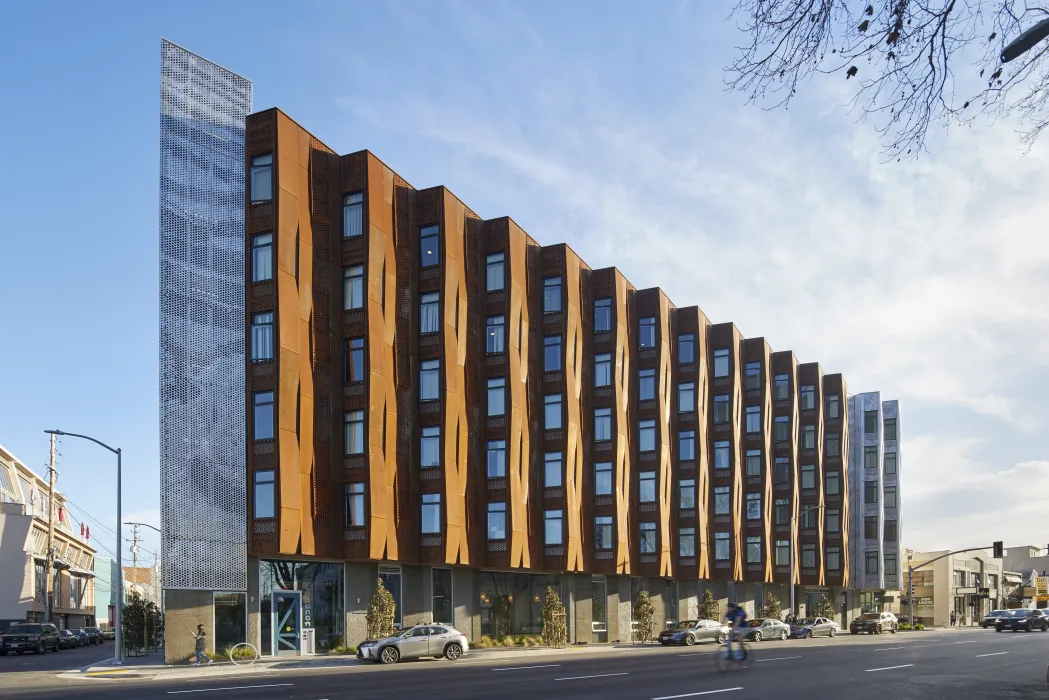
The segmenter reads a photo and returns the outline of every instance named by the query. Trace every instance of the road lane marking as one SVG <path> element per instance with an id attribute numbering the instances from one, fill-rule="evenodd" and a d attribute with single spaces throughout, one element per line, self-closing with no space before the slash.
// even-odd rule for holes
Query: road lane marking
<path id="1" fill-rule="evenodd" d="M 730 692 L 742 690 L 744 689 L 740 687 L 729 688 L 689 693 L 669 696 L 664 696 L 651 699 L 653 700 L 674 700 L 680 698 L 692 697 Z"/>
<path id="2" fill-rule="evenodd" d="M 907 646 L 901 646 L 897 647 L 883 648 L 876 649 L 873 651 L 879 651 L 896 650 L 908 648 Z"/>
<path id="3" fill-rule="evenodd" d="M 598 678 L 605 677 L 629 675 L 629 672 L 620 672 L 618 673 L 600 674 L 583 676 L 556 678 L 555 681 L 561 681 L 576 680 Z"/>
<path id="4" fill-rule="evenodd" d="M 872 669 L 868 669 L 864 672 L 874 672 L 881 671 L 892 670 L 909 667 L 913 666 L 913 664 L 906 664 L 897 666 L 885 667 Z"/>
<path id="5" fill-rule="evenodd" d="M 254 685 L 247 686 L 225 687 L 186 690 L 172 691 L 167 691 L 167 694 L 179 694 L 205 692 L 210 692 L 231 690 L 265 688 L 291 686 L 295 684 L 290 683 L 282 683 L 278 684 Z"/>
<path id="6" fill-rule="evenodd" d="M 800 656 L 790 656 L 786 657 L 780 657 L 765 659 L 757 659 L 758 662 L 767 662 L 784 660 L 797 659 L 802 657 Z"/>
<path id="7" fill-rule="evenodd" d="M 986 657 L 991 656 L 995 656 L 1000 655 L 1007 654 L 1010 652 L 998 652 L 994 653 L 990 653 L 977 655 L 976 658 Z"/>
<path id="8" fill-rule="evenodd" d="M 550 664 L 548 665 L 536 665 L 530 666 L 510 667 L 490 669 L 494 672 L 523 670 L 532 669 L 550 668 L 555 667 L 560 667 L 560 664 Z"/>

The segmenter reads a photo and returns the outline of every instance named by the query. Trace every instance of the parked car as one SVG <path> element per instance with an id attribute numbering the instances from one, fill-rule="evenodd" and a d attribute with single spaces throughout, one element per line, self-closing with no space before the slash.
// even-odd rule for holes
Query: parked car
<path id="1" fill-rule="evenodd" d="M 912 624 L 910 617 L 906 615 L 902 615 L 898 617 L 898 624 Z M 913 619 L 913 625 L 924 624 L 924 617 L 915 615 Z"/>
<path id="2" fill-rule="evenodd" d="M 1049 630 L 1049 617 L 1040 609 L 1021 609 L 1006 610 L 1004 615 L 1000 616 L 995 624 L 996 631 L 1000 632 L 1004 630 L 1018 631 L 1023 630 L 1029 632 L 1037 629 L 1043 631 Z"/>
<path id="3" fill-rule="evenodd" d="M 0 656 L 13 652 L 20 654 L 29 651 L 39 654 L 50 650 L 59 651 L 59 635 L 57 627 L 50 623 L 19 623 L 9 627 L 7 631 L 0 635 Z"/>
<path id="4" fill-rule="evenodd" d="M 869 612 L 862 615 L 854 620 L 850 625 L 850 633 L 855 634 L 862 632 L 870 634 L 879 634 L 885 632 L 896 633 L 898 630 L 898 621 L 894 614 L 890 612 Z"/>
<path id="5" fill-rule="evenodd" d="M 756 618 L 748 621 L 744 633 L 745 639 L 753 641 L 761 641 L 764 639 L 775 639 L 786 640 L 790 634 L 790 628 L 786 623 L 774 618 Z"/>
<path id="6" fill-rule="evenodd" d="M 816 636 L 823 636 L 834 637 L 840 629 L 838 623 L 823 617 L 798 619 L 791 627 L 790 636 L 796 638 L 810 638 Z"/>
<path id="7" fill-rule="evenodd" d="M 111 641 L 115 640 L 115 629 L 110 627 L 102 630 L 103 640 L 106 641 Z"/>
<path id="8" fill-rule="evenodd" d="M 1008 610 L 994 610 L 984 617 L 982 619 L 980 623 L 981 628 L 994 627 L 998 619 L 1005 614 L 1009 612 Z"/>
<path id="9" fill-rule="evenodd" d="M 59 649 L 66 649 L 77 648 L 80 644 L 79 636 L 67 629 L 59 630 Z"/>
<path id="10" fill-rule="evenodd" d="M 730 629 L 722 623 L 711 620 L 686 620 L 678 623 L 672 628 L 661 632 L 659 636 L 659 642 L 664 645 L 679 644 L 691 646 L 700 641 L 715 641 L 719 644 L 725 643 Z"/>
<path id="11" fill-rule="evenodd" d="M 78 642 L 78 646 L 87 646 L 90 642 L 90 638 L 86 631 L 82 628 L 70 628 L 70 630 L 77 638 Z"/>
<path id="12" fill-rule="evenodd" d="M 444 657 L 450 660 L 456 660 L 469 651 L 467 637 L 450 625 L 422 625 L 412 627 L 402 631 L 396 635 L 382 639 L 364 641 L 358 648 L 357 658 L 388 664 L 392 664 L 403 658 L 434 657 Z"/>
<path id="13" fill-rule="evenodd" d="M 90 643 L 95 644 L 100 644 L 104 641 L 102 632 L 99 628 L 95 627 L 85 627 L 84 630 L 88 635 L 90 639 Z"/>

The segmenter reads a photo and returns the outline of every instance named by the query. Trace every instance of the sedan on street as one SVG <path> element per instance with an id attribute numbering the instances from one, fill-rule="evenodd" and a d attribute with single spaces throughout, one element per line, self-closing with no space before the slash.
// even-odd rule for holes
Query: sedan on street
<path id="1" fill-rule="evenodd" d="M 761 641 L 764 639 L 775 639 L 786 640 L 790 634 L 790 627 L 785 623 L 774 618 L 757 618 L 748 621 L 744 631 L 745 640 L 754 641 Z"/>
<path id="2" fill-rule="evenodd" d="M 1009 612 L 1008 610 L 994 610 L 984 617 L 982 619 L 980 623 L 980 627 L 986 629 L 986 628 L 995 626 L 999 618 Z"/>
<path id="3" fill-rule="evenodd" d="M 385 664 L 393 664 L 403 658 L 436 657 L 444 657 L 450 660 L 456 660 L 469 651 L 467 637 L 449 625 L 438 624 L 415 626 L 402 631 L 396 635 L 382 639 L 365 641 L 358 648 L 357 658 L 364 660 L 369 660 Z"/>
<path id="4" fill-rule="evenodd" d="M 1049 631 L 1049 619 L 1041 609 L 1026 609 L 1022 608 L 1009 610 L 997 620 L 995 627 L 996 631 L 1001 632 L 1005 630 L 1018 631 L 1022 630 L 1028 632 L 1036 630 Z"/>
<path id="5" fill-rule="evenodd" d="M 59 630 L 59 642 L 58 649 L 74 649 L 80 646 L 78 636 L 69 630 L 67 629 Z"/>
<path id="6" fill-rule="evenodd" d="M 678 623 L 673 627 L 660 633 L 659 642 L 664 645 L 679 644 L 689 646 L 701 641 L 714 641 L 721 645 L 726 641 L 729 631 L 728 627 L 722 623 L 711 620 L 685 620 Z"/>
<path id="7" fill-rule="evenodd" d="M 811 638 L 815 636 L 823 636 L 834 637 L 840 630 L 838 623 L 823 617 L 798 619 L 791 627 L 790 636 L 796 638 Z"/>

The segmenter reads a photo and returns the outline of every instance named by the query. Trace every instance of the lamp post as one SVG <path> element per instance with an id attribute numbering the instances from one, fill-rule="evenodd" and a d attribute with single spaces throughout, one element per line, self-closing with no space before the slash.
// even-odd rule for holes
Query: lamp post
<path id="1" fill-rule="evenodd" d="M 45 434 L 74 437 L 90 441 L 114 453 L 117 458 L 117 507 L 116 551 L 118 578 L 117 584 L 120 590 L 117 600 L 115 612 L 115 665 L 122 665 L 124 657 L 122 641 L 123 575 L 121 549 L 122 543 L 121 536 L 121 488 L 122 484 L 121 467 L 121 449 L 112 447 L 92 437 L 80 434 L 69 433 L 58 430 L 44 430 Z"/>
<path id="2" fill-rule="evenodd" d="M 796 516 L 792 517 L 791 522 L 790 557 L 790 580 L 791 608 L 791 614 L 796 616 L 795 599 L 794 552 L 795 528 L 796 521 L 807 513 L 813 511 L 825 508 L 825 505 L 816 505 L 808 508 L 802 511 Z"/>

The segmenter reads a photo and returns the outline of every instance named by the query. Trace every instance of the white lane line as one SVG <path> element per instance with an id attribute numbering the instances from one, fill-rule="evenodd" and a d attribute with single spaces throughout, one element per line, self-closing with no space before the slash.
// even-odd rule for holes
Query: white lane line
<path id="1" fill-rule="evenodd" d="M 734 688 L 729 688 L 683 694 L 653 698 L 652 700 L 673 700 L 679 698 L 693 697 L 707 695 L 743 690 L 743 687 L 732 687 Z"/>
<path id="2" fill-rule="evenodd" d="M 878 668 L 870 669 L 865 670 L 865 672 L 874 672 L 881 671 L 892 670 L 909 667 L 913 666 L 913 664 L 904 664 L 895 666 Z"/>
<path id="3" fill-rule="evenodd" d="M 976 658 L 986 657 L 991 656 L 995 656 L 1000 655 L 1007 654 L 1010 652 L 999 652 L 995 653 L 990 653 L 977 655 Z"/>
<path id="4" fill-rule="evenodd" d="M 765 659 L 757 659 L 758 662 L 767 662 L 784 660 L 797 659 L 802 657 L 800 656 L 790 656 L 786 657 L 780 657 Z"/>
<path id="5" fill-rule="evenodd" d="M 976 643 L 977 640 L 966 640 L 968 641 L 963 641 L 952 643 L 955 645 L 959 644 L 963 644 Z"/>
<path id="6" fill-rule="evenodd" d="M 876 649 L 873 651 L 879 651 L 896 650 L 908 648 L 907 646 L 897 646 L 899 647 L 895 647 L 883 648 Z"/>
<path id="7" fill-rule="evenodd" d="M 561 681 L 576 680 L 598 678 L 605 677 L 629 675 L 629 672 L 621 672 L 617 673 L 601 674 L 582 676 L 570 677 L 556 678 L 555 681 Z"/>
<path id="8" fill-rule="evenodd" d="M 511 671 L 533 669 L 549 668 L 556 667 L 560 667 L 560 664 L 551 664 L 549 665 L 539 665 L 527 666 L 513 667 L 497 668 L 491 669 L 492 672 Z"/>
<path id="9" fill-rule="evenodd" d="M 210 692 L 231 690 L 248 689 L 279 687 L 292 686 L 292 683 L 282 683 L 278 684 L 254 685 L 247 686 L 225 687 L 186 690 L 172 691 L 167 691 L 167 694 L 179 694 L 205 692 Z"/>

